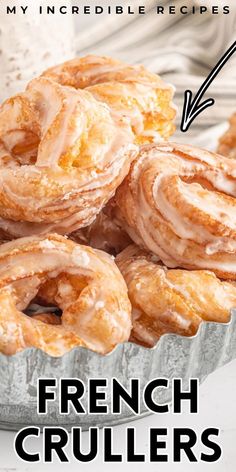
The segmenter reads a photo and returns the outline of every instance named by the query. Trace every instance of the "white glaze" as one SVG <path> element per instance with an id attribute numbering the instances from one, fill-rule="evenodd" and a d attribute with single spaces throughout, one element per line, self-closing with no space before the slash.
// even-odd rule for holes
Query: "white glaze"
<path id="1" fill-rule="evenodd" d="M 117 218 L 122 220 L 128 233 L 133 240 L 154 253 L 169 267 L 175 267 L 211 269 L 220 272 L 236 275 L 236 198 L 236 184 L 235 180 L 236 170 L 236 162 L 194 147 L 172 144 L 164 144 L 145 146 L 140 153 L 132 168 L 129 189 L 118 191 L 116 200 L 118 205 Z M 119 199 L 119 191 L 121 196 L 125 190 L 129 193 L 128 200 L 131 204 L 127 207 Z M 207 182 L 212 185 L 208 189 Z M 128 213 L 131 206 L 132 212 Z"/>

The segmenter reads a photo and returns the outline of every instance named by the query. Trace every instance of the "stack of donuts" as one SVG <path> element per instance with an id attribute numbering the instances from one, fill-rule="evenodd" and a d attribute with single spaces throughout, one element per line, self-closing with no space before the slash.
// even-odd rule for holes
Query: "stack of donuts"
<path id="1" fill-rule="evenodd" d="M 141 66 L 131 66 L 107 57 L 86 56 L 52 68 L 30 82 L 25 91 L 6 100 L 0 108 L 0 351 L 9 356 L 29 347 L 38 348 L 53 356 L 60 356 L 79 345 L 104 355 L 118 344 L 129 340 L 151 348 L 163 334 L 170 332 L 187 336 L 194 335 L 202 321 L 229 322 L 231 308 L 236 307 L 236 161 L 192 146 L 174 144 L 168 141 L 175 128 L 173 123 L 176 111 L 172 103 L 173 88 Z"/>

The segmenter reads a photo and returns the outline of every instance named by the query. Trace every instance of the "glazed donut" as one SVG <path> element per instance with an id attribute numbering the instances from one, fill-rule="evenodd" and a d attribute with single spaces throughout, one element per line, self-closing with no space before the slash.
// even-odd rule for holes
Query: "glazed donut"
<path id="1" fill-rule="evenodd" d="M 221 138 L 220 138 L 218 147 L 217 152 L 222 155 L 231 158 L 236 158 L 236 113 L 231 116 L 231 117 L 229 121 L 229 127 L 228 129 Z"/>
<path id="2" fill-rule="evenodd" d="M 70 238 L 76 242 L 90 246 L 97 249 L 100 249 L 109 253 L 109 254 L 116 255 L 128 246 L 132 241 L 124 229 L 117 225 L 115 221 L 112 216 L 111 211 L 112 207 L 108 204 L 98 215 L 95 220 L 90 226 L 81 229 L 69 235 Z"/>
<path id="3" fill-rule="evenodd" d="M 151 83 L 156 84 L 157 82 L 162 83 L 161 79 L 157 75 L 150 72 L 141 65 L 130 65 L 111 57 L 92 55 L 93 54 L 82 57 L 78 57 L 47 69 L 42 75 L 48 77 L 60 84 L 82 89 L 98 84 L 108 82 L 116 82 L 137 81 L 141 83 Z"/>
<path id="4" fill-rule="evenodd" d="M 132 66 L 111 58 L 90 55 L 85 57 L 76 59 L 69 61 L 45 71 L 43 75 L 50 78 L 63 85 L 68 85 L 77 89 L 84 88 L 90 91 L 96 99 L 108 104 L 118 116 L 122 119 L 126 118 L 134 133 L 138 144 L 158 140 L 162 137 L 167 139 L 175 130 L 173 123 L 176 113 L 176 109 L 171 101 L 173 96 L 174 91 L 173 87 L 164 83 L 159 76 L 148 71 L 141 65 Z"/>
<path id="5" fill-rule="evenodd" d="M 107 105 L 97 102 L 89 92 L 62 86 L 46 78 L 42 77 L 31 81 L 25 92 L 5 101 L 0 108 L 0 138 L 1 142 L 0 163 L 0 237 L 4 238 L 8 234 L 8 239 L 35 234 L 45 234 L 51 230 L 64 234 L 90 224 L 100 210 L 111 197 L 128 172 L 131 161 L 137 153 L 137 147 L 132 143 L 133 135 L 126 122 L 116 118 Z"/>
<path id="6" fill-rule="evenodd" d="M 148 145 L 141 148 L 137 158 L 131 167 L 130 173 L 117 191 L 115 198 L 116 208 L 116 218 L 128 233 L 134 242 L 156 254 L 166 266 L 171 268 L 180 267 L 188 269 L 206 269 L 213 270 L 220 278 L 236 280 L 236 162 L 213 153 L 190 146 L 168 143 L 157 145 Z"/>
<path id="7" fill-rule="evenodd" d="M 166 333 L 174 333 L 186 336 L 194 335 L 202 321 L 228 322 L 230 318 L 230 310 L 236 306 L 236 288 L 232 283 L 220 281 L 213 272 L 204 270 L 190 271 L 178 269 L 169 269 L 157 263 L 157 258 L 132 244 L 116 257 L 116 261 L 127 283 L 129 296 L 132 306 L 132 330 L 130 340 L 148 347 L 154 346 L 159 338 Z"/>
<path id="8" fill-rule="evenodd" d="M 10 356 L 28 347 L 40 348 L 45 352 L 53 356 L 60 356 L 77 346 L 84 346 L 102 354 L 109 352 L 119 343 L 125 341 L 129 338 L 131 327 L 131 309 L 127 294 L 127 288 L 123 279 L 112 258 L 104 252 L 76 244 L 70 240 L 55 234 L 51 234 L 46 237 L 34 236 L 6 243 L 0 246 L 0 352 Z M 28 305 L 37 298 L 43 300 L 45 304 L 58 306 L 62 312 L 60 325 L 51 324 L 44 313 L 43 322 L 35 317 L 31 317 L 24 313 Z"/>

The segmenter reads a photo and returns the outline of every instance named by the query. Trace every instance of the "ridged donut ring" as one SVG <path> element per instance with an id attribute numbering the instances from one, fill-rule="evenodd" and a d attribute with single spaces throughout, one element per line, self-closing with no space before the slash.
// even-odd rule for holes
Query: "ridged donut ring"
<path id="1" fill-rule="evenodd" d="M 204 270 L 190 271 L 178 269 L 169 269 L 157 262 L 157 258 L 132 244 L 116 257 L 116 261 L 127 283 L 129 296 L 132 306 L 132 322 L 133 326 L 130 340 L 148 347 L 154 346 L 160 337 L 166 333 L 174 333 L 186 336 L 194 335 L 202 321 L 228 322 L 230 318 L 230 310 L 236 306 L 236 286 L 228 282 L 221 282 L 213 272 Z"/>
<path id="2" fill-rule="evenodd" d="M 116 118 L 107 105 L 97 101 L 89 92 L 62 86 L 46 78 L 41 77 L 32 81 L 28 86 L 25 92 L 9 99 L 0 107 L 0 233 L 1 239 L 37 234 L 45 234 L 50 231 L 66 234 L 91 223 L 96 215 L 111 197 L 128 172 L 130 164 L 137 151 L 136 145 L 132 144 L 133 136 L 125 121 Z"/>
<path id="3" fill-rule="evenodd" d="M 175 128 L 173 123 L 176 113 L 176 109 L 172 102 L 174 88 L 168 84 L 164 83 L 160 77 L 148 71 L 141 65 L 129 65 L 109 57 L 89 55 L 85 57 L 77 58 L 46 70 L 43 75 L 63 85 L 68 85 L 77 89 L 86 88 L 98 100 L 107 103 L 116 115 L 122 119 L 126 119 L 127 125 L 131 127 L 138 144 L 156 141 L 160 141 L 160 137 L 168 138 L 174 132 Z"/>
<path id="4" fill-rule="evenodd" d="M 8 355 L 14 354 L 28 347 L 40 348 L 45 352 L 53 356 L 60 356 L 77 346 L 84 346 L 100 353 L 104 354 L 112 350 L 117 344 L 128 340 L 131 328 L 131 309 L 124 280 L 112 258 L 104 252 L 95 250 L 85 246 L 81 246 L 61 236 L 50 234 L 47 238 L 34 236 L 3 244 L 0 248 L 0 351 Z M 39 320 L 37 316 L 32 318 L 23 312 L 36 297 L 49 305 L 57 306 L 62 310 L 61 325 L 52 324 L 45 314 Z"/>
<path id="5" fill-rule="evenodd" d="M 117 219 L 128 233 L 133 241 L 154 253 L 170 268 L 181 267 L 189 269 L 211 269 L 221 278 L 236 280 L 236 162 L 232 160 L 204 150 L 189 146 L 170 143 L 156 145 L 148 145 L 141 148 L 138 156 L 131 167 L 129 174 L 117 191 L 115 198 Z"/>

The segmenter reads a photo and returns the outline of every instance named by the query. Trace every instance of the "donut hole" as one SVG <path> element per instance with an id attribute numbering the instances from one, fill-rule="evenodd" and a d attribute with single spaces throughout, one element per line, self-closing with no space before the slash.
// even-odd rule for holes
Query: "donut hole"
<path id="1" fill-rule="evenodd" d="M 54 276 L 50 273 L 46 278 L 28 277 L 24 279 L 18 280 L 12 283 L 12 288 L 14 288 L 16 305 L 18 310 L 31 318 L 44 322 L 48 324 L 53 324 L 57 325 L 62 324 L 63 311 L 67 309 L 72 304 L 77 301 L 81 293 L 88 285 L 88 277 L 81 275 L 79 278 L 78 275 L 62 272 Z"/>
<path id="2" fill-rule="evenodd" d="M 63 310 L 78 299 L 83 289 L 87 287 L 88 283 L 87 277 L 85 277 L 62 272 L 55 277 L 50 277 L 42 284 L 40 286 L 37 294 L 33 301 L 28 305 L 27 313 L 32 317 L 48 324 L 62 324 Z M 37 308 L 37 312 L 35 312 L 35 305 Z M 34 313 L 31 312 L 33 307 Z"/>
<path id="3" fill-rule="evenodd" d="M 57 300 L 50 299 L 47 295 L 43 298 L 38 296 L 41 288 L 45 283 L 43 278 L 43 280 L 36 276 L 37 277 L 29 277 L 13 282 L 12 287 L 14 288 L 15 298 L 17 309 L 29 317 L 37 319 L 45 322 L 51 324 L 61 324 L 61 319 L 63 311 L 62 309 L 56 301 Z"/>
<path id="4" fill-rule="evenodd" d="M 47 324 L 57 325 L 61 325 L 62 323 L 62 310 L 57 306 L 43 306 L 36 303 L 37 300 L 33 300 L 23 311 L 23 313 L 29 317 Z"/>
<path id="5" fill-rule="evenodd" d="M 53 277 L 49 277 L 44 283 L 40 285 L 36 298 L 36 302 L 43 306 L 55 307 L 55 306 L 62 310 L 72 303 L 76 301 L 79 297 L 83 289 L 87 287 L 88 283 L 88 278 L 82 275 L 78 276 L 73 274 L 63 272 Z"/>
<path id="6" fill-rule="evenodd" d="M 41 305 L 37 303 L 37 299 L 34 299 L 22 312 L 28 316 L 36 315 L 38 314 L 45 313 L 49 313 L 59 317 L 60 319 L 61 317 L 63 312 L 62 311 L 58 306 L 49 306 Z"/>

